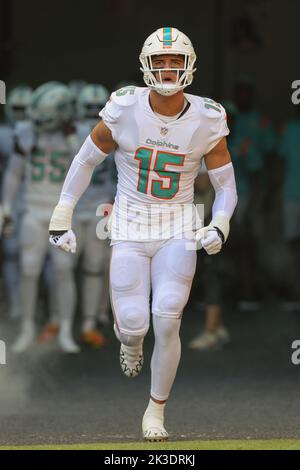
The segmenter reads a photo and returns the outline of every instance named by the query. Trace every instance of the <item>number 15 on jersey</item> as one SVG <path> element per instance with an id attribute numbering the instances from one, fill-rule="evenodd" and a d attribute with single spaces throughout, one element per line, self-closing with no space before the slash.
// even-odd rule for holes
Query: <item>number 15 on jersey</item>
<path id="1" fill-rule="evenodd" d="M 162 199 L 171 199 L 176 195 L 179 190 L 180 177 L 181 175 L 179 171 L 166 170 L 166 166 L 171 167 L 183 167 L 185 156 L 186 155 L 170 153 L 158 150 L 150 149 L 146 147 L 141 147 L 136 150 L 134 158 L 139 162 L 138 180 L 137 185 L 137 190 L 145 194 L 150 194 L 155 197 Z M 149 178 L 151 169 L 161 178 L 159 179 L 152 178 L 151 185 L 149 189 Z"/>

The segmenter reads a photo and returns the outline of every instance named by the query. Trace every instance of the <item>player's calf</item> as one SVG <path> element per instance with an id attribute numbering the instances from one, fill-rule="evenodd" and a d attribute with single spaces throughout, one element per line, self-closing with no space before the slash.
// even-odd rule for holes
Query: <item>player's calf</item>
<path id="1" fill-rule="evenodd" d="M 144 361 L 143 350 L 143 345 L 144 335 L 135 336 L 125 334 L 119 331 L 116 325 L 114 325 L 114 329 L 117 337 L 121 343 L 120 352 L 120 365 L 123 372 L 126 376 L 132 378 L 137 376 L 141 372 L 143 365 Z"/>

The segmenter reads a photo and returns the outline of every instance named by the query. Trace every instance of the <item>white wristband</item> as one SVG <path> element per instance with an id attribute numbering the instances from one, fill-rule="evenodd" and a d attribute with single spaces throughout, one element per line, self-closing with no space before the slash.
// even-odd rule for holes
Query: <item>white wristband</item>
<path id="1" fill-rule="evenodd" d="M 72 222 L 73 209 L 69 206 L 61 204 L 58 204 L 55 208 L 52 215 L 49 226 L 49 231 L 66 231 L 71 230 Z"/>

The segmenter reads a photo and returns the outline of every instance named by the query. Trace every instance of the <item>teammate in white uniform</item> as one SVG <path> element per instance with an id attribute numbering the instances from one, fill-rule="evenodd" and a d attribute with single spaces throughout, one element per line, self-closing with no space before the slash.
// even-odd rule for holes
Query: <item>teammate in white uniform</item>
<path id="1" fill-rule="evenodd" d="M 113 178 L 114 163 L 112 154 L 103 163 L 94 170 L 91 183 L 80 200 L 76 208 L 77 257 L 82 256 L 82 309 L 83 319 L 81 340 L 85 343 L 98 348 L 108 341 L 96 326 L 96 322 L 101 313 L 101 318 L 107 321 L 109 305 L 109 293 L 108 280 L 109 258 L 110 251 L 108 241 L 99 239 L 96 234 L 96 227 L 100 219 L 96 215 L 99 204 L 112 203 L 114 199 L 116 190 L 116 184 Z M 80 143 L 83 143 L 99 120 L 99 112 L 105 105 L 109 97 L 109 92 L 105 87 L 99 84 L 89 84 L 84 87 L 79 94 L 77 102 L 77 116 L 78 120 L 75 124 Z"/>
<path id="2" fill-rule="evenodd" d="M 16 203 L 12 214 L 9 221 L 5 212 L 4 219 L 5 232 L 3 234 L 2 242 L 4 254 L 3 267 L 3 273 L 7 294 L 9 306 L 9 316 L 14 319 L 20 317 L 19 280 L 19 224 L 22 211 L 22 197 L 23 193 L 21 187 L 18 193 Z M 1 173 L 6 166 L 13 151 L 14 143 L 14 134 L 15 130 L 21 123 L 29 117 L 27 113 L 32 93 L 32 89 L 28 86 L 22 85 L 14 88 L 9 92 L 5 109 L 5 114 L 6 122 L 0 126 L 0 145 Z"/>
<path id="3" fill-rule="evenodd" d="M 33 122 L 25 122 L 18 128 L 14 153 L 11 158 L 5 174 L 3 186 L 3 198 L 6 214 L 12 213 L 16 191 L 25 172 L 25 214 L 22 220 L 20 237 L 21 253 L 21 285 L 22 325 L 21 333 L 13 347 L 15 352 L 22 352 L 28 348 L 35 338 L 34 318 L 39 278 L 46 255 L 49 250 L 48 239 L 48 222 L 54 207 L 75 150 L 79 148 L 77 137 L 68 124 L 72 114 L 71 94 L 66 86 L 57 82 L 49 82 L 36 89 L 33 94 L 29 112 Z M 74 342 L 71 331 L 75 304 L 75 291 L 73 279 L 73 260 L 70 254 L 59 252 L 51 247 L 50 251 L 56 276 L 57 302 L 60 315 L 60 327 L 59 342 L 62 349 L 67 352 L 78 352 L 79 348 Z"/>
<path id="4" fill-rule="evenodd" d="M 66 250 L 75 250 L 76 238 L 70 227 L 74 206 L 89 182 L 95 165 L 101 163 L 114 148 L 118 174 L 117 194 L 112 216 L 111 230 L 113 247 L 110 272 L 111 294 L 115 320 L 115 332 L 121 343 L 120 356 L 122 370 L 127 376 L 135 377 L 143 366 L 143 340 L 149 328 L 150 316 L 150 290 L 152 290 L 152 309 L 155 344 L 151 362 L 151 397 L 142 422 L 143 435 L 148 440 L 164 440 L 169 436 L 164 426 L 164 410 L 176 373 L 180 357 L 180 343 L 179 332 L 182 313 L 189 296 L 196 263 L 196 240 L 200 241 L 203 248 L 210 254 L 218 253 L 229 235 L 229 222 L 237 202 L 234 173 L 225 137 L 229 133 L 224 109 L 214 101 L 184 93 L 183 89 L 192 82 L 196 56 L 191 42 L 186 35 L 174 28 L 161 28 L 147 38 L 140 55 L 146 88 L 125 88 L 113 93 L 110 100 L 100 114 L 103 119 L 93 130 L 74 159 L 65 181 L 59 202 L 55 209 L 50 222 L 50 242 Z M 193 201 L 193 183 L 203 156 L 215 193 L 211 224 L 193 233 L 187 223 L 181 223 L 183 204 L 190 206 Z M 171 212 L 174 219 L 172 233 L 167 233 L 171 227 L 169 221 Z"/>

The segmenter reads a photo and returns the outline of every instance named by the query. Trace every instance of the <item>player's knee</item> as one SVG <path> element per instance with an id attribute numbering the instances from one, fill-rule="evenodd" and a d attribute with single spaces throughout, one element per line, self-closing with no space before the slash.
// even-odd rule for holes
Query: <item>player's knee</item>
<path id="1" fill-rule="evenodd" d="M 115 311 L 118 323 L 119 329 L 122 333 L 135 336 L 141 335 L 145 336 L 149 328 L 149 307 L 147 310 L 146 305 L 144 308 L 140 308 L 137 303 L 135 306 L 133 301 L 130 306 L 128 305 L 123 308 L 118 310 L 117 312 Z"/>
<path id="2" fill-rule="evenodd" d="M 186 286 L 175 283 L 169 283 L 173 285 L 166 286 L 165 284 L 165 289 L 161 289 L 157 294 L 153 302 L 153 313 L 162 316 L 170 317 L 175 318 L 180 318 L 183 310 L 188 300 L 189 294 L 190 289 Z"/>

